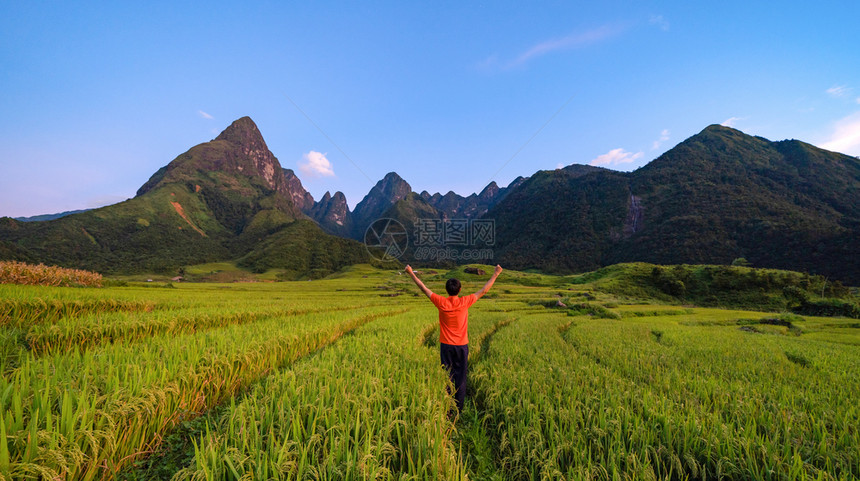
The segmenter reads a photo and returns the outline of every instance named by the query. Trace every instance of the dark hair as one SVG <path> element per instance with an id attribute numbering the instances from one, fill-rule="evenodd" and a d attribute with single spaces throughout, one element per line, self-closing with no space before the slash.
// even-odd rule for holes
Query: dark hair
<path id="1" fill-rule="evenodd" d="M 449 296 L 454 296 L 459 293 L 461 288 L 461 284 L 459 280 L 454 278 L 452 278 L 447 280 L 445 288 Z"/>

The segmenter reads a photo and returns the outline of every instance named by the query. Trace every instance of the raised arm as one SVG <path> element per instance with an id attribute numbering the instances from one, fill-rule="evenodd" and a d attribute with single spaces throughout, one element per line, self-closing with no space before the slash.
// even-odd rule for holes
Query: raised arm
<path id="1" fill-rule="evenodd" d="M 407 265 L 405 269 L 406 271 L 412 278 L 415 283 L 419 288 L 428 298 L 432 296 L 432 291 L 428 288 L 422 282 L 413 271 L 410 265 Z"/>
<path id="2" fill-rule="evenodd" d="M 475 293 L 476 298 L 480 299 L 483 296 L 490 290 L 498 276 L 499 276 L 503 269 L 498 264 L 495 268 L 494 272 L 491 277 L 483 287 L 479 291 Z"/>

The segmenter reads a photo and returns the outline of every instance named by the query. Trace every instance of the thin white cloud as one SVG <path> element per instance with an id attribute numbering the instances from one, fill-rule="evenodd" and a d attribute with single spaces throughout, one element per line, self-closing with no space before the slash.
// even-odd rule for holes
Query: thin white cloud
<path id="1" fill-rule="evenodd" d="M 839 86 L 834 86 L 826 90 L 826 93 L 831 96 L 838 98 L 847 96 L 851 93 L 853 89 L 844 85 Z"/>
<path id="2" fill-rule="evenodd" d="M 668 31 L 670 26 L 669 22 L 661 15 L 651 15 L 649 19 L 649 23 L 658 27 L 664 31 Z"/>
<path id="3" fill-rule="evenodd" d="M 640 158 L 645 154 L 642 151 L 635 153 L 628 152 L 621 148 L 617 148 L 599 156 L 589 162 L 589 165 L 596 166 L 613 166 L 615 165 L 631 163 Z"/>
<path id="4" fill-rule="evenodd" d="M 203 110 L 198 110 L 198 114 L 201 115 L 199 116 L 205 119 L 214 119 L 214 117 L 206 112 L 202 111 Z"/>
<path id="5" fill-rule="evenodd" d="M 860 104 L 860 98 L 859 96 L 856 100 L 856 103 Z"/>
<path id="6" fill-rule="evenodd" d="M 860 155 L 860 111 L 834 122 L 832 132 L 829 136 L 828 140 L 817 145 L 824 149 L 856 156 Z"/>
<path id="7" fill-rule="evenodd" d="M 746 118 L 736 117 L 732 117 L 728 119 L 727 119 L 721 123 L 722 126 L 731 128 L 735 128 L 737 122 L 745 119 Z"/>
<path id="8" fill-rule="evenodd" d="M 652 150 L 656 150 L 665 142 L 669 140 L 670 136 L 670 131 L 667 129 L 663 129 L 660 134 L 660 138 L 652 143 Z"/>
<path id="9" fill-rule="evenodd" d="M 556 170 L 561 169 L 565 166 L 562 165 L 562 163 L 557 163 L 556 168 Z"/>
<path id="10" fill-rule="evenodd" d="M 498 65 L 498 54 L 493 54 L 478 63 L 476 66 L 478 70 L 490 70 Z"/>
<path id="11" fill-rule="evenodd" d="M 312 177 L 325 176 L 335 176 L 331 162 L 326 157 L 327 154 L 314 151 L 311 151 L 303 155 L 304 163 L 300 163 L 298 167 L 301 172 Z"/>
<path id="12" fill-rule="evenodd" d="M 523 65 L 532 59 L 539 57 L 558 50 L 569 50 L 579 48 L 605 40 L 616 36 L 622 33 L 627 27 L 616 25 L 606 25 L 583 32 L 576 32 L 564 37 L 544 41 L 533 46 L 521 54 L 516 58 L 507 64 L 507 68 L 517 67 Z M 486 63 L 488 59 L 495 63 L 495 58 L 491 57 L 481 63 Z"/>

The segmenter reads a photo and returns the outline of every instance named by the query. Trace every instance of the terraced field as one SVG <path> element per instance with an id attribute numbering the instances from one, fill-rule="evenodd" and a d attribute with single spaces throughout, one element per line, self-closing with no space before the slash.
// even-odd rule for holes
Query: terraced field
<path id="1" fill-rule="evenodd" d="M 440 366 L 435 308 L 405 278 L 392 271 L 357 268 L 333 278 L 311 282 L 159 285 L 100 288 L 56 288 L 0 285 L 0 359 L 3 375 L 0 385 L 0 475 L 5 479 L 584 479 L 853 479 L 860 477 L 860 331 L 857 319 L 804 317 L 769 312 L 658 304 L 602 292 L 589 283 L 512 272 L 470 310 L 470 391 L 465 411 L 454 421 L 445 416 L 454 403 L 445 393 L 446 375 Z M 426 274 L 429 288 L 441 292 L 444 272 Z M 464 279 L 464 293 L 478 290 L 485 278 Z"/>

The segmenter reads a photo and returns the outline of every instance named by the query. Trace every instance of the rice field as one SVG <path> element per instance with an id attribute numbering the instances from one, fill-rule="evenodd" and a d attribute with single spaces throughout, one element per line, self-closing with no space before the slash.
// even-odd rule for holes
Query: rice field
<path id="1" fill-rule="evenodd" d="M 89 288 L 0 285 L 0 405 L 0 479 L 172 479 L 183 480 L 276 479 L 518 480 L 713 479 L 860 479 L 860 326 L 855 319 L 785 316 L 780 313 L 661 305 L 617 299 L 582 284 L 549 288 L 502 280 L 471 309 L 468 407 L 455 420 L 446 416 L 454 402 L 446 394 L 447 376 L 439 365 L 437 311 L 407 279 L 393 272 L 362 268 L 325 280 L 281 283 L 187 284 Z M 464 293 L 477 291 L 486 279 L 464 280 Z M 443 283 L 431 278 L 427 286 L 440 293 Z"/>

